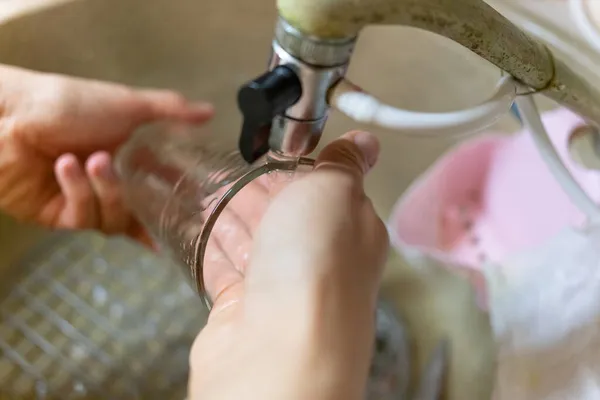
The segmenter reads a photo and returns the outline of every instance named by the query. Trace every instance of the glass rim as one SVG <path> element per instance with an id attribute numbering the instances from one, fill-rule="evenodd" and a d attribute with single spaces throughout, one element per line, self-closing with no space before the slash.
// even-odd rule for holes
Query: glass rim
<path id="1" fill-rule="evenodd" d="M 196 241 L 194 249 L 194 263 L 190 270 L 192 280 L 194 283 L 196 291 L 203 301 L 209 311 L 212 309 L 213 303 L 206 289 L 204 278 L 204 260 L 209 239 L 218 218 L 236 194 L 256 179 L 265 174 L 276 171 L 295 171 L 298 167 L 303 166 L 313 167 L 315 163 L 314 159 L 306 157 L 300 157 L 293 160 L 285 160 L 269 159 L 256 167 L 251 169 L 236 180 L 228 190 L 221 197 L 208 216 L 204 225 Z"/>

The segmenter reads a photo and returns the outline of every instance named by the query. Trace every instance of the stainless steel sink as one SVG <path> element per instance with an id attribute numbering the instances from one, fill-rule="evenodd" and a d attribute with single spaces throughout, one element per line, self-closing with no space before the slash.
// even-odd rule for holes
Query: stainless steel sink
<path id="1" fill-rule="evenodd" d="M 11 395 L 22 394 L 28 398 L 183 399 L 187 374 L 187 349 L 205 320 L 206 312 L 166 259 L 161 259 L 120 238 L 105 238 L 95 233 L 48 233 L 18 224 L 3 216 L 0 220 L 0 265 L 3 276 L 0 295 L 0 386 Z M 136 85 L 174 88 L 193 98 L 211 100 L 219 112 L 211 128 L 234 146 L 240 127 L 240 117 L 235 107 L 235 93 L 240 84 L 262 72 L 266 66 L 275 18 L 274 1 L 126 0 L 80 0 L 62 4 L 7 21 L 0 25 L 0 62 L 29 68 Z M 499 76 L 499 71 L 458 46 L 427 33 L 405 29 L 370 28 L 361 39 L 350 72 L 351 78 L 386 100 L 408 108 L 424 110 L 445 110 L 471 105 L 487 97 Z M 476 356 L 453 357 L 450 380 L 457 389 L 448 398 L 467 399 L 490 388 L 494 363 L 493 348 L 485 318 L 469 299 L 469 287 L 451 274 L 440 272 L 428 284 L 397 257 L 390 261 L 386 292 L 397 304 L 413 333 L 413 346 L 418 357 L 414 370 L 420 370 L 438 335 L 448 334 L 459 349 L 468 348 Z M 381 162 L 369 178 L 368 191 L 382 216 L 387 216 L 392 205 L 409 183 L 455 141 L 448 139 L 407 138 L 391 132 L 379 131 L 383 146 Z M 328 124 L 324 143 L 357 125 L 335 112 Z M 419 313 L 447 313 L 441 304 L 455 304 L 455 318 L 429 318 L 430 326 L 419 322 Z M 497 129 L 512 130 L 518 125 L 508 116 L 501 121 Z M 411 298 L 420 300 L 419 312 L 411 304 Z"/>

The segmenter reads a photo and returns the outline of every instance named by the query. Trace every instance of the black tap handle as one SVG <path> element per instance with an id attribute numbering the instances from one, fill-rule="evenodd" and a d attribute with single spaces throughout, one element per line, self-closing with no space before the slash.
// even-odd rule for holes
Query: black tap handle
<path id="1" fill-rule="evenodd" d="M 272 121 L 275 116 L 282 114 L 299 100 L 302 94 L 302 88 L 300 79 L 292 69 L 283 65 L 280 65 L 240 88 L 238 95 L 238 106 L 243 115 L 244 120 L 239 143 L 240 152 L 246 161 L 250 163 L 254 162 L 269 150 L 268 141 Z"/>
<path id="2" fill-rule="evenodd" d="M 261 125 L 256 125 L 244 120 L 241 134 L 239 140 L 239 149 L 244 160 L 250 164 L 254 162 L 268 152 L 270 148 L 269 145 L 269 140 L 271 124 Z"/>

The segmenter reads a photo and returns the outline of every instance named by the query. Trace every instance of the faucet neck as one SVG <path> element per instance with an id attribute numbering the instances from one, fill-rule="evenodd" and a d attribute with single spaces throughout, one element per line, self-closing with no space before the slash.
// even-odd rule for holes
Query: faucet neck
<path id="1" fill-rule="evenodd" d="M 329 108 L 327 97 L 329 89 L 345 75 L 356 42 L 355 37 L 351 37 L 340 39 L 324 39 L 306 35 L 295 28 L 281 17 L 276 26 L 272 57 L 270 65 L 271 70 L 283 65 L 295 71 L 301 83 L 302 89 L 302 95 L 297 102 L 275 117 L 270 131 L 269 144 L 270 148 L 291 156 L 306 156 L 316 148 L 322 134 L 327 119 Z"/>
<path id="2" fill-rule="evenodd" d="M 269 71 L 242 87 L 238 94 L 238 104 L 244 116 L 244 122 L 240 139 L 240 149 L 246 161 L 251 163 L 264 154 L 269 149 L 291 157 L 301 157 L 309 154 L 316 148 L 324 129 L 329 109 L 327 98 L 329 90 L 334 84 L 344 77 L 355 45 L 355 37 L 339 39 L 325 39 L 307 36 L 280 18 L 276 26 Z"/>
<path id="3" fill-rule="evenodd" d="M 290 24 L 283 18 L 279 16 L 275 31 L 275 40 L 282 49 L 301 62 L 314 66 L 321 67 L 333 67 L 348 64 L 356 42 L 356 36 L 332 39 L 321 38 L 305 34 Z"/>

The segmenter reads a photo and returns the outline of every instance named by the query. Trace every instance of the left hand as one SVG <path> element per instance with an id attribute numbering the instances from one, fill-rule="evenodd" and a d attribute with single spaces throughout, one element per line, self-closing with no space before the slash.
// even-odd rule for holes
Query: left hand
<path id="1" fill-rule="evenodd" d="M 127 233 L 140 240 L 144 234 L 123 205 L 118 181 L 112 166 L 113 153 L 135 129 L 146 123 L 164 119 L 201 123 L 209 119 L 214 111 L 209 104 L 192 104 L 175 92 L 160 90 L 137 90 L 119 85 L 33 72 L 0 65 L 0 210 L 20 220 L 33 222 L 52 228 L 77 229 L 98 229 L 108 234 Z"/>

